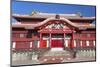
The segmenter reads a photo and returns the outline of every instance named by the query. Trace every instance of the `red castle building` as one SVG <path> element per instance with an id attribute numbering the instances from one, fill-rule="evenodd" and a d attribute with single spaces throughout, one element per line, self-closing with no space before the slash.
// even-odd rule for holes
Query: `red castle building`
<path id="1" fill-rule="evenodd" d="M 22 51 L 31 51 L 35 49 L 40 50 L 47 50 L 48 52 L 48 48 L 51 51 L 61 51 L 66 50 L 74 52 L 78 50 L 82 50 L 95 49 L 96 33 L 95 23 L 94 25 L 92 22 L 95 21 L 95 17 L 86 17 L 82 16 L 79 14 L 61 14 L 45 13 L 36 13 L 34 12 L 30 15 L 25 15 L 13 14 L 12 17 L 17 20 L 17 22 L 12 24 L 12 50 L 13 52 Z"/>

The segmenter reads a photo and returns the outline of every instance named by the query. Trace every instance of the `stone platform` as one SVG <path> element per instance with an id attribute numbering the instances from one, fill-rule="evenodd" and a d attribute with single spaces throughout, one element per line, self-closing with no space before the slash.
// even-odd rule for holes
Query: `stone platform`
<path id="1" fill-rule="evenodd" d="M 69 62 L 73 62 L 88 61 L 95 61 L 96 60 L 95 56 L 96 57 L 95 49 L 90 50 L 92 49 L 87 50 L 81 49 L 83 50 L 78 50 L 75 52 L 68 50 L 59 50 L 61 51 L 56 50 L 58 51 L 54 50 L 53 51 L 49 49 L 42 50 L 44 49 L 41 49 L 36 52 L 34 51 L 29 52 L 31 51 L 27 52 L 13 52 L 12 57 L 12 65 L 27 65 L 34 64 L 32 65 L 36 64 L 40 64 L 53 63 L 62 63 L 67 62 L 65 63 Z"/>

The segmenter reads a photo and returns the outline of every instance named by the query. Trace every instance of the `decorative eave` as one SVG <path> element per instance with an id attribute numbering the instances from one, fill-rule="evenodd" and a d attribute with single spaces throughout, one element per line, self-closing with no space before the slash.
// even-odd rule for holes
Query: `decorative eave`
<path id="1" fill-rule="evenodd" d="M 65 21 L 65 22 L 73 27 L 80 29 L 78 30 L 83 30 L 89 28 L 95 28 L 95 25 L 94 24 L 86 25 L 78 25 L 73 23 L 69 20 L 65 18 L 62 18 L 62 17 L 59 19 L 55 19 L 55 17 L 50 17 L 52 18 L 49 18 L 45 20 L 42 22 L 35 24 L 23 24 L 19 22 L 19 23 L 12 24 L 12 28 L 21 28 L 30 29 L 34 29 L 40 27 L 45 24 L 49 22 L 51 20 L 61 20 Z"/>
<path id="2" fill-rule="evenodd" d="M 12 28 L 20 28 L 31 29 L 35 29 L 36 26 L 33 24 L 12 24 Z M 78 26 L 76 27 L 80 30 L 92 29 L 95 29 L 95 26 L 82 26 L 80 24 L 79 28 Z"/>

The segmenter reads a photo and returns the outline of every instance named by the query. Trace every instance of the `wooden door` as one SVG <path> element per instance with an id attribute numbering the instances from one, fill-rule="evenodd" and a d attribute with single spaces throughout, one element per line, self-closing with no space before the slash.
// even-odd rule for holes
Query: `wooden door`
<path id="1" fill-rule="evenodd" d="M 63 47 L 63 40 L 52 40 L 51 43 L 51 48 L 58 47 Z"/>

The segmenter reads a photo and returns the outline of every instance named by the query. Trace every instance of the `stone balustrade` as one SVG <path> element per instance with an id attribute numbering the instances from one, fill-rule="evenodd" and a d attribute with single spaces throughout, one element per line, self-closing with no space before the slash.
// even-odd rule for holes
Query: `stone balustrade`
<path id="1" fill-rule="evenodd" d="M 37 58 L 37 56 L 35 52 L 13 52 L 12 55 L 12 61 L 18 61 L 21 60 L 19 61 L 28 60 L 36 60 Z"/>
<path id="2" fill-rule="evenodd" d="M 30 51 L 32 52 L 28 51 L 26 52 L 13 52 L 12 55 L 12 61 L 21 61 L 34 60 L 38 60 L 38 57 L 49 56 L 69 56 L 70 57 L 74 54 L 70 54 L 72 53 L 68 51 L 61 51 L 61 52 L 59 51 L 55 52 L 57 51 L 54 52 L 50 51 L 52 52 L 48 51 L 50 52 L 46 51 L 48 52 L 44 52 L 43 56 L 42 54 L 40 55 L 41 54 L 37 55 L 39 54 L 34 51 Z M 75 58 L 95 58 L 95 50 L 93 49 L 94 50 L 89 49 L 91 50 L 77 50 L 75 56 L 76 54 Z"/>
<path id="3" fill-rule="evenodd" d="M 76 54 L 76 57 L 79 58 L 88 58 L 95 57 L 95 50 L 78 50 Z"/>

